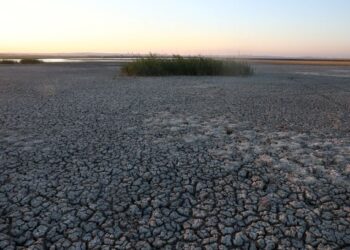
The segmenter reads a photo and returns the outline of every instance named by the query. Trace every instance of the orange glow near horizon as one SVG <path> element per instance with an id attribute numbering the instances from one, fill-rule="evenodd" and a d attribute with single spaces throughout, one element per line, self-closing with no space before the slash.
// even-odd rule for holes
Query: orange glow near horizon
<path id="1" fill-rule="evenodd" d="M 259 5 L 257 1 L 251 0 L 246 2 L 221 0 L 221 6 L 208 1 L 193 0 L 190 5 L 183 0 L 166 3 L 159 0 L 152 0 L 146 5 L 133 0 L 127 3 L 118 0 L 114 1 L 81 0 L 71 1 L 66 0 L 56 1 L 35 0 L 31 1 L 19 0 L 0 0 L 3 12 L 2 20 L 7 20 L 7 25 L 1 24 L 0 53 L 71 53 L 78 52 L 129 53 L 204 54 L 231 55 L 311 56 L 330 57 L 350 57 L 350 35 L 345 30 L 348 17 L 339 7 L 339 13 L 333 13 L 332 22 L 322 23 L 318 20 L 325 17 L 316 12 L 314 17 L 305 16 L 305 20 L 291 19 L 291 15 L 296 13 L 281 13 L 279 8 L 292 12 L 274 0 L 269 0 L 263 6 L 266 13 L 262 13 L 250 7 L 253 3 Z M 288 4 L 297 11 L 311 12 L 306 8 L 299 10 L 295 5 L 302 5 L 303 1 L 294 1 L 294 5 Z M 322 11 L 326 14 L 331 13 L 324 0 Z"/>

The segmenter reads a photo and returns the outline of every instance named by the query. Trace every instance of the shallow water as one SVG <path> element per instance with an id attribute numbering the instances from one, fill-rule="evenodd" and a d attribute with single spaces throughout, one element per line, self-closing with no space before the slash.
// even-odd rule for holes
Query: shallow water
<path id="1" fill-rule="evenodd" d="M 320 72 L 321 71 L 315 72 L 317 71 L 298 71 L 294 73 L 298 74 L 315 76 L 320 76 L 335 77 L 350 78 L 350 69 L 331 69 L 333 70 L 328 70 Z"/>
<path id="2" fill-rule="evenodd" d="M 129 62 L 135 59 L 136 58 L 128 58 L 124 57 L 122 58 L 47 58 L 39 59 L 42 61 L 46 63 L 71 63 L 92 62 Z M 7 59 L 9 60 L 18 62 L 22 59 L 15 58 L 17 59 Z M 4 59 L 0 59 L 0 61 L 2 60 L 6 60 Z"/>

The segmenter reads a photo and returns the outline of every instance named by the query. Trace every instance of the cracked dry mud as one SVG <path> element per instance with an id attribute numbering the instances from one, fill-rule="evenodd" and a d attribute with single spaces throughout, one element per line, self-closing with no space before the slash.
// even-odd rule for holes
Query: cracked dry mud
<path id="1" fill-rule="evenodd" d="M 350 245 L 350 138 L 349 134 L 350 88 L 349 79 L 323 76 L 301 76 L 293 73 L 302 70 L 324 71 L 325 67 L 277 66 L 257 66 L 257 75 L 248 78 L 214 77 L 114 78 L 115 66 L 107 64 L 60 64 L 31 66 L 0 66 L 0 249 L 347 249 Z"/>

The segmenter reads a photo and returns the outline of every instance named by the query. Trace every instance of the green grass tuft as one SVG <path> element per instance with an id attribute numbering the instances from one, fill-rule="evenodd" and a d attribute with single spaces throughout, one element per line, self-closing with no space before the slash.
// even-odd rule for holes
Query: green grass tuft
<path id="1" fill-rule="evenodd" d="M 187 58 L 179 56 L 174 56 L 171 58 L 162 58 L 152 55 L 148 57 L 139 59 L 124 65 L 121 70 L 122 74 L 128 76 L 168 76 L 173 75 L 196 76 L 212 76 L 216 75 L 231 76 L 248 76 L 253 74 L 253 70 L 249 64 L 243 62 L 229 61 L 214 60 L 216 59 L 201 57 L 191 57 Z"/>
<path id="2" fill-rule="evenodd" d="M 18 63 L 14 60 L 2 60 L 1 59 L 0 64 L 16 64 Z"/>
<path id="3" fill-rule="evenodd" d="M 39 64 L 44 62 L 38 59 L 26 58 L 27 59 L 22 59 L 20 60 L 20 64 Z"/>

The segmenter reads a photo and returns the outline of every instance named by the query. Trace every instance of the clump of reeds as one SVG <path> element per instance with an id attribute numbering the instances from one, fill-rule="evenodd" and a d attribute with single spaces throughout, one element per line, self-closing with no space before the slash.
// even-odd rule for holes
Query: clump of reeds
<path id="1" fill-rule="evenodd" d="M 38 64 L 43 63 L 43 61 L 38 59 L 30 58 L 24 58 L 26 59 L 21 59 L 19 63 L 22 64 Z"/>
<path id="2" fill-rule="evenodd" d="M 211 58 L 201 57 L 190 57 L 174 56 L 170 58 L 164 58 L 151 55 L 147 57 L 135 60 L 124 65 L 121 70 L 123 75 L 132 76 L 169 76 L 173 75 L 196 76 L 212 76 L 216 75 L 231 76 L 248 76 L 253 74 L 253 70 L 250 65 L 244 62 L 232 61 L 224 61 Z"/>
<path id="3" fill-rule="evenodd" d="M 5 60 L 0 60 L 0 64 L 17 64 L 17 61 L 13 60 L 3 59 Z"/>

